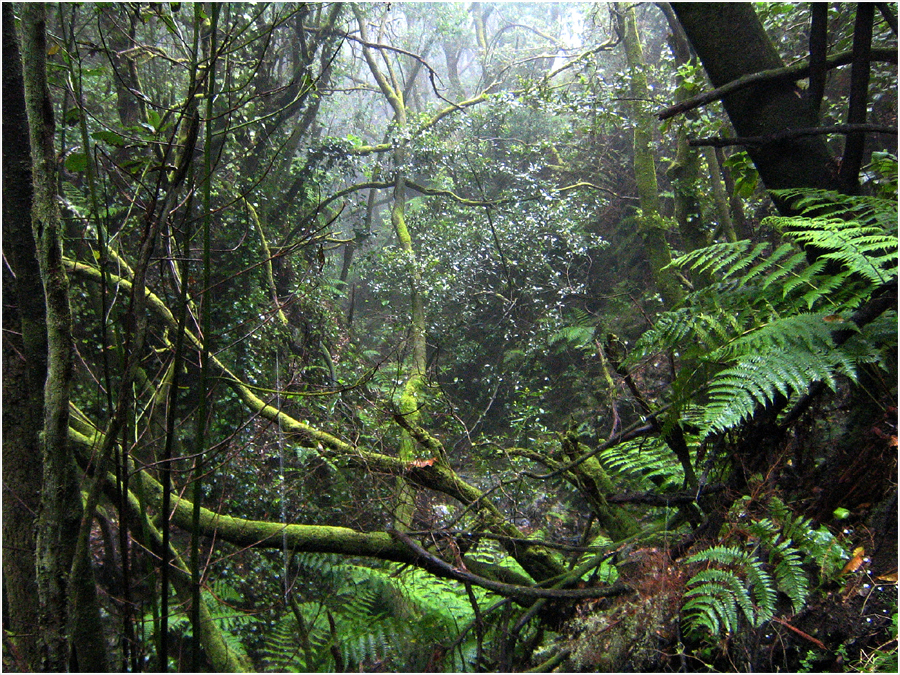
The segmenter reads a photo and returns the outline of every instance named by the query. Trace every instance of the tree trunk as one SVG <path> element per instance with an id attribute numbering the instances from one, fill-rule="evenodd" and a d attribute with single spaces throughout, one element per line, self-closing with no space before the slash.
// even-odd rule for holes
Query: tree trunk
<path id="1" fill-rule="evenodd" d="M 671 180 L 674 196 L 674 215 L 680 231 L 685 250 L 690 251 L 707 246 L 710 240 L 702 222 L 699 190 L 700 158 L 697 150 L 689 145 L 687 124 L 683 122 L 676 126 L 676 158 L 667 170 L 667 174 Z M 659 7 L 664 13 L 671 31 L 667 41 L 674 57 L 676 68 L 694 62 L 687 39 L 671 8 L 668 3 L 659 3 Z M 689 98 L 689 93 L 683 85 L 683 77 L 676 73 L 676 82 L 675 101 L 679 102 Z M 696 111 L 690 111 L 684 117 L 688 120 L 696 120 Z"/>
<path id="2" fill-rule="evenodd" d="M 725 191 L 731 211 L 730 211 L 735 228 L 735 234 L 738 239 L 750 239 L 753 235 L 753 231 L 747 220 L 742 199 L 735 192 L 736 187 L 729 168 L 725 164 L 725 156 L 723 148 L 715 148 L 715 156 L 722 179 L 724 183 Z"/>
<path id="3" fill-rule="evenodd" d="M 3 3 L 2 10 L 4 71 L 3 76 L 3 173 L 5 178 L 3 201 L 3 253 L 8 265 L 3 268 L 3 325 L 6 330 L 2 342 L 3 364 L 2 468 L 3 482 L 3 578 L 10 623 L 6 628 L 18 651 L 18 667 L 23 671 L 35 670 L 39 667 L 38 612 L 39 606 L 35 562 L 36 558 L 35 525 L 40 502 L 41 470 L 39 435 L 42 425 L 43 400 L 41 394 L 46 373 L 46 334 L 44 301 L 29 217 L 32 201 L 31 169 L 20 57 L 11 3 Z"/>
<path id="4" fill-rule="evenodd" d="M 56 672 L 71 669 L 106 671 L 106 646 L 103 639 L 92 571 L 89 563 L 83 566 L 85 573 L 77 578 L 71 575 L 82 514 L 81 492 L 75 461 L 68 444 L 69 399 L 73 370 L 73 344 L 68 293 L 68 280 L 62 263 L 61 224 L 57 198 L 56 161 L 54 146 L 55 121 L 46 76 L 46 5 L 26 3 L 22 8 L 22 60 L 25 101 L 29 125 L 33 178 L 32 232 L 37 246 L 37 256 L 46 304 L 47 350 L 47 375 L 44 387 L 44 414 L 42 447 L 43 481 L 37 531 L 37 578 L 40 603 L 40 624 L 42 644 L 42 669 Z"/>
<path id="5" fill-rule="evenodd" d="M 714 238 L 722 236 L 729 242 L 736 242 L 737 238 L 725 188 L 723 184 L 722 175 L 715 147 L 706 147 L 703 152 L 706 160 L 710 178 L 710 182 L 718 223 Z"/>
<path id="6" fill-rule="evenodd" d="M 702 63 L 713 86 L 718 87 L 743 76 L 764 70 L 783 67 L 783 63 L 750 3 L 673 3 L 672 7 Z M 763 136 L 793 128 L 815 126 L 819 123 L 816 111 L 792 82 L 773 81 L 746 88 L 726 96 L 723 103 L 738 136 Z M 836 189 L 837 184 L 836 166 L 822 136 L 807 136 L 762 146 L 752 146 L 747 149 L 767 189 L 803 188 Z M 791 211 L 780 200 L 776 199 L 779 210 L 787 215 Z"/>
<path id="7" fill-rule="evenodd" d="M 391 222 L 408 265 L 408 273 L 410 296 L 410 317 L 409 341 L 411 354 L 408 375 L 399 399 L 399 411 L 410 425 L 420 425 L 425 381 L 426 360 L 425 310 L 421 287 L 421 278 L 410 232 L 406 224 L 406 180 L 402 167 L 406 158 L 405 142 L 399 141 L 394 151 L 395 176 L 391 214 Z M 381 72 L 369 48 L 364 46 L 363 52 L 370 70 L 393 111 L 393 119 L 398 135 L 402 136 L 407 126 L 406 106 L 401 85 L 394 77 L 393 72 L 389 71 L 390 80 Z M 395 526 L 401 530 L 410 528 L 415 511 L 415 488 L 401 477 L 397 482 L 396 501 L 394 513 Z M 417 459 L 416 442 L 405 430 L 401 435 L 399 457 L 406 462 Z M 367 41 L 367 28 L 361 12 L 354 7 L 362 38 Z"/>
<path id="8" fill-rule="evenodd" d="M 674 275 L 662 270 L 671 262 L 671 255 L 665 235 L 665 228 L 660 212 L 655 157 L 652 146 L 654 119 L 646 104 L 650 97 L 645 73 L 645 66 L 634 15 L 634 6 L 623 7 L 624 21 L 623 39 L 628 63 L 632 114 L 634 121 L 634 169 L 641 212 L 639 222 L 640 232 L 656 286 L 662 297 L 666 308 L 671 308 L 679 303 L 684 294 Z"/>

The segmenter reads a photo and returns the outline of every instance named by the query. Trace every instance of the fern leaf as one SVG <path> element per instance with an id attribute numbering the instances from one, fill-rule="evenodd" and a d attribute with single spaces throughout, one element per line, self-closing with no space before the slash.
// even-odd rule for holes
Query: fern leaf
<path id="1" fill-rule="evenodd" d="M 719 582 L 719 580 L 706 582 L 698 581 L 699 585 L 684 593 L 689 599 L 683 606 L 684 615 L 690 626 L 706 626 L 716 635 L 720 629 L 726 632 L 733 632 L 737 631 L 739 624 L 735 594 L 729 586 Z M 741 582 L 730 574 L 739 587 Z M 729 576 L 729 572 L 722 575 Z"/>
<path id="2" fill-rule="evenodd" d="M 684 595 L 689 596 L 701 595 L 710 592 L 710 587 L 718 585 L 728 591 L 723 597 L 730 597 L 733 604 L 739 607 L 750 624 L 755 626 L 755 618 L 753 606 L 748 592 L 741 580 L 733 572 L 713 568 L 701 571 L 689 580 L 688 586 L 698 585 Z M 736 626 L 736 620 L 732 624 Z"/>
<path id="3" fill-rule="evenodd" d="M 777 557 L 778 561 L 775 567 L 775 577 L 778 588 L 790 598 L 795 613 L 801 610 L 809 593 L 809 582 L 806 574 L 802 567 L 802 556 L 791 544 L 789 539 L 778 544 L 773 548 L 771 557 Z"/>

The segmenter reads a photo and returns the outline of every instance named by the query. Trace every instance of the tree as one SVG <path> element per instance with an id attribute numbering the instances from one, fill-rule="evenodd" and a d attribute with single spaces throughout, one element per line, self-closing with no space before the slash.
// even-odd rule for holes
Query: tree
<path id="1" fill-rule="evenodd" d="M 46 75 L 46 42 L 45 9 L 42 5 L 23 8 L 22 20 L 23 30 L 22 62 L 25 103 L 28 119 L 33 178 L 32 227 L 46 306 L 47 373 L 44 391 L 41 453 L 43 468 L 40 509 L 37 524 L 36 556 L 40 612 L 42 667 L 47 670 L 64 670 L 72 663 L 81 668 L 98 671 L 106 670 L 106 651 L 103 643 L 96 589 L 90 566 L 85 563 L 88 552 L 86 543 L 78 539 L 84 517 L 74 456 L 68 443 L 69 401 L 73 367 L 73 351 L 68 279 L 63 266 L 53 140 L 55 128 Z"/>
<path id="2" fill-rule="evenodd" d="M 666 228 L 662 221 L 659 204 L 659 192 L 657 184 L 655 160 L 651 149 L 652 133 L 652 117 L 643 103 L 649 96 L 644 72 L 645 66 L 636 26 L 633 4 L 621 9 L 623 16 L 623 40 L 630 73 L 630 95 L 632 99 L 632 115 L 635 120 L 634 141 L 634 167 L 641 210 L 639 227 L 655 281 L 666 307 L 672 307 L 678 304 L 682 293 L 676 278 L 664 270 L 671 261 L 671 255 L 665 237 Z"/>
<path id="3" fill-rule="evenodd" d="M 4 596 L 10 607 L 10 631 L 20 655 L 17 659 L 22 670 L 36 670 L 39 664 L 39 635 L 33 630 L 38 624 L 39 604 L 35 571 L 35 523 L 40 503 L 41 452 L 39 436 L 42 427 L 43 385 L 46 375 L 46 328 L 43 295 L 30 219 L 32 196 L 32 183 L 28 129 L 18 43 L 11 6 L 3 5 L 3 57 L 5 63 L 15 65 L 4 69 L 3 80 L 4 111 L 3 116 L 3 169 L 6 180 L 3 207 L 4 254 L 9 263 L 3 277 L 4 299 L 4 324 L 11 332 L 18 327 L 19 339 L 7 334 L 3 340 L 3 390 L 6 403 L 3 424 L 4 542 L 8 549 L 3 558 Z"/>
<path id="4" fill-rule="evenodd" d="M 701 6 L 685 3 L 673 3 L 673 8 L 699 57 L 714 87 L 719 87 L 756 73 L 781 70 L 785 67 L 752 7 L 722 3 L 711 3 Z M 855 190 L 862 159 L 859 141 L 861 132 L 851 132 L 847 148 L 849 164 L 839 171 L 821 136 L 792 135 L 761 146 L 749 146 L 748 150 L 767 188 L 773 190 L 796 187 Z M 803 95 L 790 78 L 772 77 L 725 96 L 723 102 L 736 132 L 741 137 L 773 136 L 798 127 L 816 127 L 819 122 L 819 95 L 815 90 Z M 852 104 L 848 119 L 849 124 L 864 122 L 868 81 L 868 70 L 871 59 L 869 48 L 873 15 L 868 7 L 858 14 L 853 59 L 856 83 L 851 94 Z"/>

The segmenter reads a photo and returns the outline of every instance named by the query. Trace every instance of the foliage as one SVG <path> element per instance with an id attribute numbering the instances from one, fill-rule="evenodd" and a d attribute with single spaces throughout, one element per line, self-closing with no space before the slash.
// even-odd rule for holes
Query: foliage
<path id="1" fill-rule="evenodd" d="M 604 468 L 612 475 L 633 481 L 637 489 L 653 489 L 663 493 L 681 488 L 684 481 L 684 470 L 662 438 L 648 438 L 621 443 L 602 451 L 598 457 Z"/>
<path id="2" fill-rule="evenodd" d="M 710 483 L 741 477 L 733 446 L 761 408 L 801 397 L 815 381 L 836 389 L 894 365 L 896 313 L 857 326 L 853 315 L 896 276 L 896 157 L 876 151 L 861 177 L 877 198 L 786 190 L 800 216 L 765 220 L 753 241 L 714 244 L 678 257 L 667 271 L 692 283 L 685 305 L 662 314 L 642 244 L 635 195 L 629 77 L 618 42 L 620 7 L 603 5 L 474 3 L 354 5 L 338 3 L 224 4 L 210 17 L 204 5 L 75 4 L 57 6 L 50 44 L 66 257 L 124 279 L 104 286 L 70 268 L 77 356 L 73 400 L 98 429 L 116 429 L 114 491 L 141 483 L 122 469 L 125 456 L 149 476 L 171 478 L 171 493 L 226 515 L 285 524 L 351 527 L 364 537 L 383 536 L 407 481 L 417 491 L 413 523 L 439 540 L 444 526 L 486 535 L 465 555 L 524 575 L 510 553 L 550 577 L 626 544 L 597 534 L 601 512 L 611 492 L 646 491 L 647 502 L 679 492 L 658 522 L 668 546 L 690 526 L 726 511 Z M 570 605 L 556 601 L 523 607 L 398 564 L 312 553 L 295 554 L 286 565 L 272 536 L 220 556 L 221 529 L 205 555 L 191 555 L 215 624 L 228 646 L 272 670 L 476 670 L 517 668 L 557 630 Z M 845 554 L 836 538 L 774 499 L 737 502 L 720 542 L 687 562 L 704 566 L 689 582 L 683 616 L 699 639 L 761 624 L 789 606 L 797 610 L 841 569 Z M 673 68 L 662 5 L 635 8 L 642 25 L 648 87 L 643 111 L 672 99 L 672 80 L 694 95 L 707 87 L 699 63 Z M 410 352 L 428 362 L 414 420 L 444 447 L 447 456 L 404 465 L 392 406 L 410 378 Z M 663 579 L 632 579 L 623 564 L 621 581 L 667 590 L 653 612 L 645 612 L 647 655 L 667 652 L 654 622 L 673 617 L 688 573 L 674 565 Z M 793 25 L 810 17 L 808 7 L 772 2 L 759 10 L 784 55 L 801 58 L 809 42 Z M 123 669 L 136 669 L 154 640 L 128 633 L 146 608 L 118 602 L 110 586 L 100 599 L 121 632 Z M 718 103 L 664 126 L 653 142 L 662 161 L 674 153 L 673 130 L 706 137 L 729 129 Z M 157 573 L 136 527 L 115 537 L 103 531 L 108 567 Z M 192 333 L 176 358 L 176 325 L 123 290 L 142 264 L 146 286 Z M 726 160 L 737 198 L 763 200 L 758 173 L 746 151 Z M 554 467 L 637 424 L 646 435 L 607 448 L 569 472 Z M 835 48 L 849 48 L 853 12 L 832 6 L 829 29 Z M 196 646 L 187 614 L 172 614 L 167 635 L 185 653 Z M 619 572 L 608 555 L 583 583 L 612 585 Z M 659 172 L 660 203 L 667 214 L 683 186 Z M 664 509 L 636 502 L 609 508 L 648 521 Z M 697 495 L 685 495 L 685 466 L 705 461 Z M 403 103 L 387 102 L 365 47 Z M 895 120 L 896 98 L 885 85 L 877 113 Z M 553 540 L 547 550 L 524 554 L 519 537 Z M 709 187 L 698 186 L 697 222 L 707 222 Z M 169 533 L 174 521 L 152 502 L 145 508 Z M 816 421 L 838 429 L 845 412 L 830 410 Z M 834 116 L 842 95 L 830 91 L 821 117 Z M 203 369 L 200 338 L 222 370 Z M 94 456 L 81 467 L 86 482 L 101 474 Z M 656 523 L 635 536 L 639 546 L 660 536 Z M 625 616 L 639 608 L 630 596 L 613 601 Z M 650 326 L 622 368 L 624 346 Z M 201 280 L 202 249 L 209 248 L 210 281 Z M 666 246 L 682 247 L 678 231 L 665 229 Z M 126 525 L 121 512 L 104 520 L 108 530 Z M 197 120 L 195 147 L 188 147 L 190 119 Z M 405 237 L 394 224 L 399 213 L 409 228 Z M 578 612 L 610 603 L 592 598 Z M 543 458 L 551 475 L 533 474 Z M 213 225 L 204 243 L 200 222 Z"/>
<path id="3" fill-rule="evenodd" d="M 673 401 L 680 406 L 705 391 L 706 403 L 700 426 L 703 436 L 733 428 L 776 399 L 803 394 L 813 382 L 822 381 L 834 390 L 839 375 L 856 381 L 858 365 L 867 363 L 884 364 L 881 321 L 891 321 L 891 315 L 861 329 L 852 322 L 852 312 L 897 275 L 896 226 L 896 202 L 872 197 L 850 197 L 833 193 L 796 190 L 781 193 L 807 215 L 769 219 L 790 241 L 775 248 L 746 241 L 716 244 L 678 257 L 671 265 L 717 277 L 715 284 L 690 294 L 685 307 L 662 315 L 653 328 L 642 336 L 629 360 L 633 363 L 658 350 L 679 349 L 684 364 L 673 384 Z M 840 345 L 834 342 L 837 333 L 854 333 Z M 818 253 L 810 264 L 801 246 Z"/>
<path id="4" fill-rule="evenodd" d="M 317 554 L 299 554 L 294 558 L 298 574 L 297 589 L 312 599 L 297 604 L 302 625 L 298 624 L 297 613 L 286 613 L 271 627 L 259 652 L 267 668 L 284 671 L 334 670 L 338 655 L 345 669 L 379 666 L 392 670 L 421 670 L 428 665 L 436 645 L 449 645 L 460 631 L 472 621 L 474 614 L 465 591 L 456 585 L 433 577 L 418 569 L 393 564 L 380 567 L 372 567 L 346 561 L 336 556 Z M 474 657 L 472 639 L 466 639 L 451 653 L 447 654 L 447 667 L 453 670 L 466 670 Z M 308 654 L 302 645 L 308 643 L 312 650 Z M 484 598 L 484 592 L 476 592 L 478 599 Z"/>
<path id="5" fill-rule="evenodd" d="M 895 610 L 892 616 L 890 627 L 890 640 L 886 643 L 873 650 L 863 659 L 856 666 L 860 672 L 889 673 L 898 671 L 898 615 L 895 604 Z"/>
<path id="6" fill-rule="evenodd" d="M 696 574 L 687 582 L 686 601 L 681 609 L 688 632 L 700 636 L 707 630 L 713 637 L 738 631 L 742 620 L 753 627 L 758 627 L 775 616 L 778 610 L 778 592 L 784 594 L 790 603 L 792 613 L 796 614 L 804 608 L 811 589 L 811 576 L 805 566 L 810 562 L 817 567 L 820 580 L 835 579 L 847 554 L 833 535 L 823 525 L 815 529 L 809 519 L 793 515 L 788 507 L 776 496 L 772 496 L 767 508 L 773 516 L 756 519 L 749 518 L 748 510 L 754 506 L 750 497 L 737 501 L 730 511 L 733 523 L 725 542 L 740 538 L 744 543 L 721 543 L 698 552 L 684 560 L 684 564 L 707 563 L 707 567 Z"/>
<path id="7" fill-rule="evenodd" d="M 259 620 L 254 614 L 238 608 L 244 599 L 240 592 L 233 586 L 223 579 L 215 579 L 208 589 L 203 589 L 202 598 L 209 609 L 212 620 L 219 629 L 228 649 L 246 658 L 247 654 L 245 640 L 258 629 Z M 188 612 L 183 608 L 170 614 L 168 625 L 170 636 L 189 642 L 193 634 Z M 144 623 L 154 626 L 153 616 L 148 613 L 144 618 Z"/>

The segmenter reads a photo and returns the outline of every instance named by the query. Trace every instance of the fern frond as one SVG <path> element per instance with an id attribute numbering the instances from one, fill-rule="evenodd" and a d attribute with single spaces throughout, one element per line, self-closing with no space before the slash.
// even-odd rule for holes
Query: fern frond
<path id="1" fill-rule="evenodd" d="M 771 576 L 764 568 L 762 562 L 756 559 L 749 559 L 743 569 L 746 575 L 748 583 L 754 595 L 756 607 L 756 617 L 754 625 L 758 626 L 772 618 L 775 612 L 777 598 L 776 585 Z"/>
<path id="2" fill-rule="evenodd" d="M 790 350 L 795 349 L 814 352 L 828 351 L 833 349 L 832 332 L 835 328 L 857 330 L 854 323 L 842 321 L 836 322 L 836 316 L 826 310 L 814 313 L 800 313 L 776 318 L 741 335 L 711 352 L 707 359 L 714 362 L 722 362 L 732 360 L 747 355 L 766 353 L 770 350 Z"/>
<path id="3" fill-rule="evenodd" d="M 721 628 L 728 633 L 737 629 L 737 616 L 733 598 L 726 588 L 716 584 L 705 584 L 689 592 L 695 592 L 694 596 L 683 605 L 682 609 L 689 632 L 696 632 L 700 627 L 705 627 L 714 635 L 719 634 Z"/>
<path id="4" fill-rule="evenodd" d="M 826 251 L 821 257 L 841 262 L 850 271 L 859 274 L 873 284 L 884 284 L 897 275 L 897 235 L 886 233 L 879 228 L 860 226 L 858 222 L 837 220 L 789 218 L 774 220 L 772 224 L 784 230 L 788 236 L 802 245 L 809 245 Z"/>
<path id="5" fill-rule="evenodd" d="M 740 548 L 721 545 L 717 545 L 701 551 L 685 559 L 685 563 L 713 562 L 722 565 L 744 564 L 749 558 L 749 554 Z"/>
<path id="6" fill-rule="evenodd" d="M 736 266 L 731 268 L 732 272 L 737 271 L 759 257 L 766 248 L 766 244 L 759 244 L 749 253 L 750 243 L 747 239 L 736 242 L 715 243 L 707 247 L 698 249 L 677 257 L 670 262 L 669 266 L 682 268 L 687 267 L 698 273 L 718 274 L 727 267 Z"/>
<path id="7" fill-rule="evenodd" d="M 746 619 L 751 625 L 755 625 L 755 612 L 748 592 L 741 580 L 733 572 L 713 568 L 699 572 L 689 580 L 688 586 L 697 586 L 687 591 L 685 595 L 689 597 L 709 594 L 714 586 L 720 586 L 726 590 L 727 594 L 719 593 L 719 597 L 730 597 L 732 604 L 738 606 Z M 731 623 L 736 627 L 736 620 L 724 622 Z"/>
<path id="8" fill-rule="evenodd" d="M 813 217 L 829 216 L 835 218 L 847 218 L 856 220 L 866 225 L 882 227 L 886 230 L 897 227 L 898 215 L 896 200 L 866 195 L 848 195 L 837 192 L 812 189 L 786 189 L 773 191 L 778 196 L 788 200 L 793 200 L 792 206 L 800 211 L 802 216 Z"/>
<path id="9" fill-rule="evenodd" d="M 803 561 L 800 553 L 791 544 L 790 539 L 778 543 L 773 548 L 769 559 L 777 557 L 778 561 L 775 566 L 775 577 L 778 588 L 788 596 L 792 604 L 795 613 L 800 611 L 804 605 L 809 593 L 809 580 L 802 566 Z"/>
<path id="10" fill-rule="evenodd" d="M 660 439 L 653 438 L 626 442 L 606 449 L 599 454 L 598 458 L 605 470 L 611 475 L 636 482 L 639 489 L 656 489 L 660 490 L 677 489 L 684 483 L 683 468 L 668 446 Z"/>
<path id="11" fill-rule="evenodd" d="M 777 393 L 788 396 L 791 388 L 799 392 L 812 381 L 825 380 L 833 389 L 835 385 L 831 369 L 818 358 L 806 358 L 801 352 L 796 359 L 793 354 L 783 353 L 743 358 L 736 366 L 723 370 L 714 377 L 709 386 L 709 401 L 704 419 L 704 435 L 724 431 L 737 425 L 750 418 L 758 407 L 766 405 L 774 400 Z"/>

